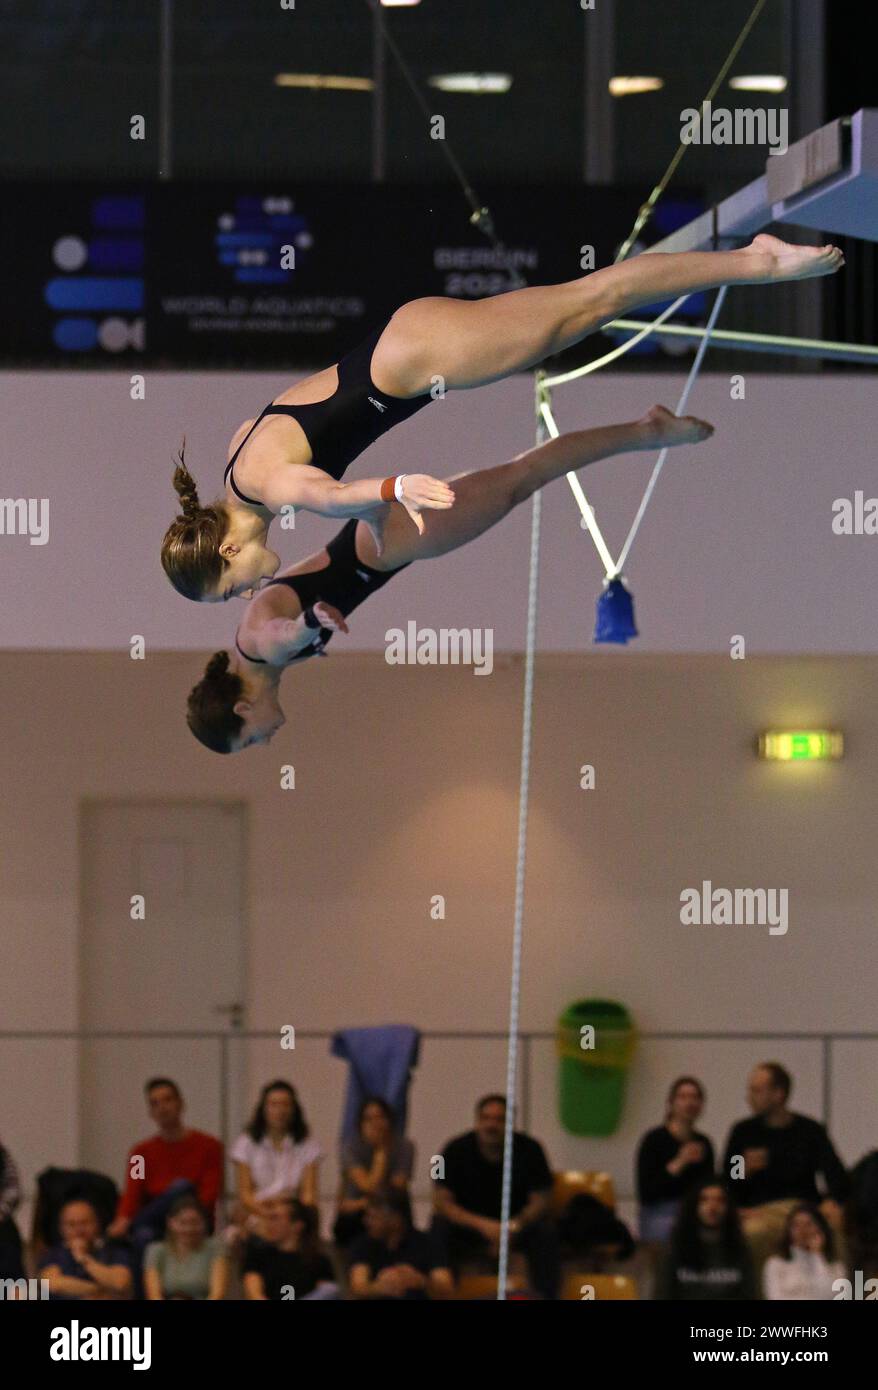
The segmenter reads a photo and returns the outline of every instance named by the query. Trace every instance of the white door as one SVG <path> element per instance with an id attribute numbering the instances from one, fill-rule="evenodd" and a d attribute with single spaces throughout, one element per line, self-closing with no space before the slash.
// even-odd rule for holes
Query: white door
<path id="1" fill-rule="evenodd" d="M 237 1132 L 244 1105 L 244 1046 L 233 1039 L 244 1025 L 244 882 L 245 814 L 243 805 L 218 802 L 102 801 L 83 804 L 81 819 L 80 1025 L 82 1030 L 111 1032 L 114 1037 L 84 1041 L 80 1056 L 80 1162 L 122 1182 L 127 1148 L 154 1132 L 146 1114 L 143 1086 L 150 1077 L 165 1075 L 179 1084 L 186 1102 L 186 1122 L 228 1142 L 230 1127 Z M 163 1033 L 163 1037 L 143 1038 L 142 1033 Z"/>

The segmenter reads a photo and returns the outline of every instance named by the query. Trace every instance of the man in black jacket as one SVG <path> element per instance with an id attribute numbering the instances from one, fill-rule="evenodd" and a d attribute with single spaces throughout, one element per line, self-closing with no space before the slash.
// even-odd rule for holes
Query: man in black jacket
<path id="1" fill-rule="evenodd" d="M 787 1108 L 793 1081 L 788 1072 L 776 1062 L 758 1064 L 749 1077 L 748 1096 L 753 1115 L 733 1125 L 726 1146 L 724 1173 L 740 1210 L 744 1230 L 759 1261 L 766 1256 L 781 1237 L 790 1209 L 800 1201 L 816 1204 L 836 1230 L 840 1228 L 843 1203 L 850 1188 L 847 1175 L 824 1126 Z M 820 1177 L 825 1191 L 817 1186 Z"/>
<path id="2" fill-rule="evenodd" d="M 447 1266 L 456 1271 L 468 1257 L 496 1259 L 499 1246 L 506 1103 L 503 1095 L 494 1094 L 483 1097 L 476 1106 L 475 1128 L 447 1143 L 436 1179 L 432 1233 L 442 1251 Z M 550 1216 L 553 1177 L 541 1144 L 518 1130 L 513 1134 L 510 1242 L 512 1249 L 521 1250 L 527 1261 L 533 1285 L 544 1299 L 557 1298 L 560 1269 L 558 1233 Z"/>

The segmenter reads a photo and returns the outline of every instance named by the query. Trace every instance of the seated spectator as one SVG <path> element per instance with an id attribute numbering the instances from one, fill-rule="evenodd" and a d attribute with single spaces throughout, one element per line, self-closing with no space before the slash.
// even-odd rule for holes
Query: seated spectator
<path id="1" fill-rule="evenodd" d="M 235 1215 L 236 1225 L 250 1233 L 258 1232 L 276 1197 L 295 1197 L 306 1207 L 318 1207 L 318 1164 L 325 1154 L 317 1139 L 311 1137 L 304 1113 L 294 1088 L 285 1081 L 277 1079 L 263 1088 L 249 1124 L 233 1145 L 231 1154 L 236 1170 L 238 1209 Z"/>
<path id="2" fill-rule="evenodd" d="M 709 1178 L 690 1191 L 684 1199 L 661 1264 L 656 1293 L 658 1299 L 673 1301 L 731 1301 L 750 1300 L 756 1297 L 751 1258 L 741 1231 L 737 1214 L 721 1181 Z"/>
<path id="3" fill-rule="evenodd" d="M 466 1260 L 486 1256 L 495 1261 L 499 1248 L 506 1101 L 502 1095 L 490 1095 L 477 1102 L 474 1129 L 450 1141 L 442 1156 L 442 1177 L 436 1181 L 434 1231 L 445 1263 L 456 1272 Z M 548 1217 L 553 1184 L 552 1175 L 540 1143 L 518 1131 L 513 1135 L 510 1247 L 524 1252 L 535 1289 L 546 1299 L 557 1297 L 560 1268 L 558 1233 Z"/>
<path id="4" fill-rule="evenodd" d="M 206 1133 L 186 1128 L 183 1123 L 184 1102 L 177 1084 L 165 1078 L 154 1078 L 146 1083 L 145 1090 L 149 1113 L 159 1129 L 157 1134 L 136 1144 L 129 1152 L 126 1185 L 119 1202 L 117 1213 L 107 1232 L 110 1237 L 129 1236 L 140 1257 L 147 1244 L 161 1238 L 167 1213 L 176 1198 L 184 1193 L 196 1196 L 212 1225 L 223 1178 L 223 1148 L 219 1141 Z"/>
<path id="5" fill-rule="evenodd" d="M 803 1203 L 796 1206 L 788 1216 L 780 1253 L 768 1257 L 763 1270 L 763 1296 L 767 1301 L 810 1300 L 831 1301 L 836 1298 L 833 1282 L 845 1278 L 846 1272 L 843 1263 L 834 1259 L 834 1239 L 826 1220 L 817 1208 L 810 1204 Z"/>
<path id="6" fill-rule="evenodd" d="M 89 1201 L 73 1199 L 66 1202 L 61 1211 L 59 1221 L 61 1243 L 44 1252 L 39 1269 L 40 1277 L 48 1281 L 50 1298 L 68 1300 L 130 1299 L 132 1295 L 133 1283 L 129 1254 L 123 1247 L 107 1241 L 102 1237 L 98 1215 Z"/>
<path id="7" fill-rule="evenodd" d="M 669 1089 L 664 1124 L 647 1132 L 641 1141 L 637 1156 L 637 1191 L 640 1204 L 639 1229 L 641 1241 L 663 1243 L 668 1239 L 684 1197 L 690 1189 L 715 1174 L 715 1155 L 710 1139 L 694 1127 L 703 1110 L 705 1095 L 701 1083 L 693 1077 L 685 1076 L 677 1079 Z"/>
<path id="8" fill-rule="evenodd" d="M 787 1104 L 793 1083 L 788 1072 L 774 1061 L 756 1066 L 749 1079 L 748 1094 L 753 1116 L 734 1124 L 726 1146 L 724 1176 L 731 1181 L 744 1229 L 758 1264 L 779 1244 L 791 1209 L 803 1203 L 817 1205 L 831 1225 L 839 1229 L 849 1185 L 847 1174 L 823 1126 L 811 1118 L 790 1111 Z M 817 1185 L 818 1176 L 826 1186 L 826 1195 L 822 1197 Z"/>
<path id="9" fill-rule="evenodd" d="M 38 1263 L 46 1249 L 60 1243 L 59 1216 L 65 1203 L 75 1198 L 89 1202 L 96 1211 L 101 1229 L 107 1231 L 113 1221 L 119 1205 L 119 1190 L 113 1179 L 104 1174 L 88 1169 L 66 1169 L 49 1166 L 37 1175 L 37 1189 L 32 1221 L 31 1248 L 34 1262 Z"/>
<path id="10" fill-rule="evenodd" d="M 0 1143 L 0 1280 L 24 1278 L 22 1258 L 22 1240 L 13 1215 L 21 1201 L 20 1181 L 17 1168 L 8 1150 Z"/>
<path id="11" fill-rule="evenodd" d="M 395 1132 L 393 1111 L 386 1101 L 377 1096 L 364 1100 L 358 1114 L 356 1136 L 343 1145 L 341 1193 L 333 1234 L 336 1245 L 343 1249 L 364 1232 L 364 1214 L 370 1198 L 396 1191 L 407 1192 L 414 1165 L 414 1146 L 410 1140 Z"/>
<path id="12" fill-rule="evenodd" d="M 603 1270 L 609 1262 L 619 1262 L 631 1258 L 636 1248 L 634 1240 L 626 1225 L 617 1216 L 615 1208 L 589 1192 L 576 1192 L 566 1203 L 558 1218 L 557 1224 L 563 1257 L 575 1258 L 579 1263 L 588 1259 L 588 1267 L 595 1272 Z"/>
<path id="13" fill-rule="evenodd" d="M 450 1269 L 445 1266 L 433 1239 L 412 1226 L 409 1197 L 402 1189 L 368 1197 L 365 1213 L 366 1234 L 360 1237 L 351 1248 L 349 1281 L 350 1295 L 355 1298 L 417 1300 L 449 1298 L 453 1293 L 453 1281 Z"/>
<path id="14" fill-rule="evenodd" d="M 338 1298 L 338 1289 L 332 1264 L 320 1248 L 318 1233 L 318 1211 L 289 1196 L 267 1202 L 264 1217 L 265 1238 L 251 1237 L 245 1248 L 243 1267 L 243 1286 L 246 1299 L 256 1301 L 294 1301 Z"/>
<path id="15" fill-rule="evenodd" d="M 846 1232 L 849 1240 L 850 1262 L 852 1268 L 862 1270 L 865 1278 L 878 1277 L 878 1148 L 867 1153 L 856 1164 L 850 1173 L 850 1189 L 847 1207 Z"/>
<path id="16" fill-rule="evenodd" d="M 165 1239 L 148 1245 L 145 1255 L 143 1280 L 146 1298 L 151 1301 L 172 1300 L 196 1300 L 219 1301 L 225 1297 L 228 1284 L 228 1262 L 222 1241 L 208 1235 L 208 1224 L 204 1213 L 195 1197 L 183 1194 L 174 1201 L 167 1216 Z"/>

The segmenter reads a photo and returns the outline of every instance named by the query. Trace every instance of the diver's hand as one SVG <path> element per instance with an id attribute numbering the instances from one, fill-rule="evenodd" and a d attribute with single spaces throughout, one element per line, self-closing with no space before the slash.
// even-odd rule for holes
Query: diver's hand
<path id="1" fill-rule="evenodd" d="M 454 503 L 454 492 L 445 482 L 427 475 L 405 474 L 400 484 L 401 501 L 420 534 L 424 534 L 425 527 L 420 512 L 425 509 L 450 509 Z"/>
<path id="2" fill-rule="evenodd" d="M 319 620 L 322 627 L 347 634 L 349 630 L 344 615 L 335 607 L 323 601 L 318 601 L 312 606 L 314 614 Z"/>

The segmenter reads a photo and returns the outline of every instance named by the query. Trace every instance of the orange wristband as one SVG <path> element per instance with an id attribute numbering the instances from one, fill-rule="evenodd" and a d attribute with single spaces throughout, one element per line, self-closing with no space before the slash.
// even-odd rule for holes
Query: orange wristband
<path id="1" fill-rule="evenodd" d="M 394 499 L 394 491 L 396 479 L 395 476 L 384 479 L 381 484 L 380 495 L 382 501 L 389 501 Z"/>

